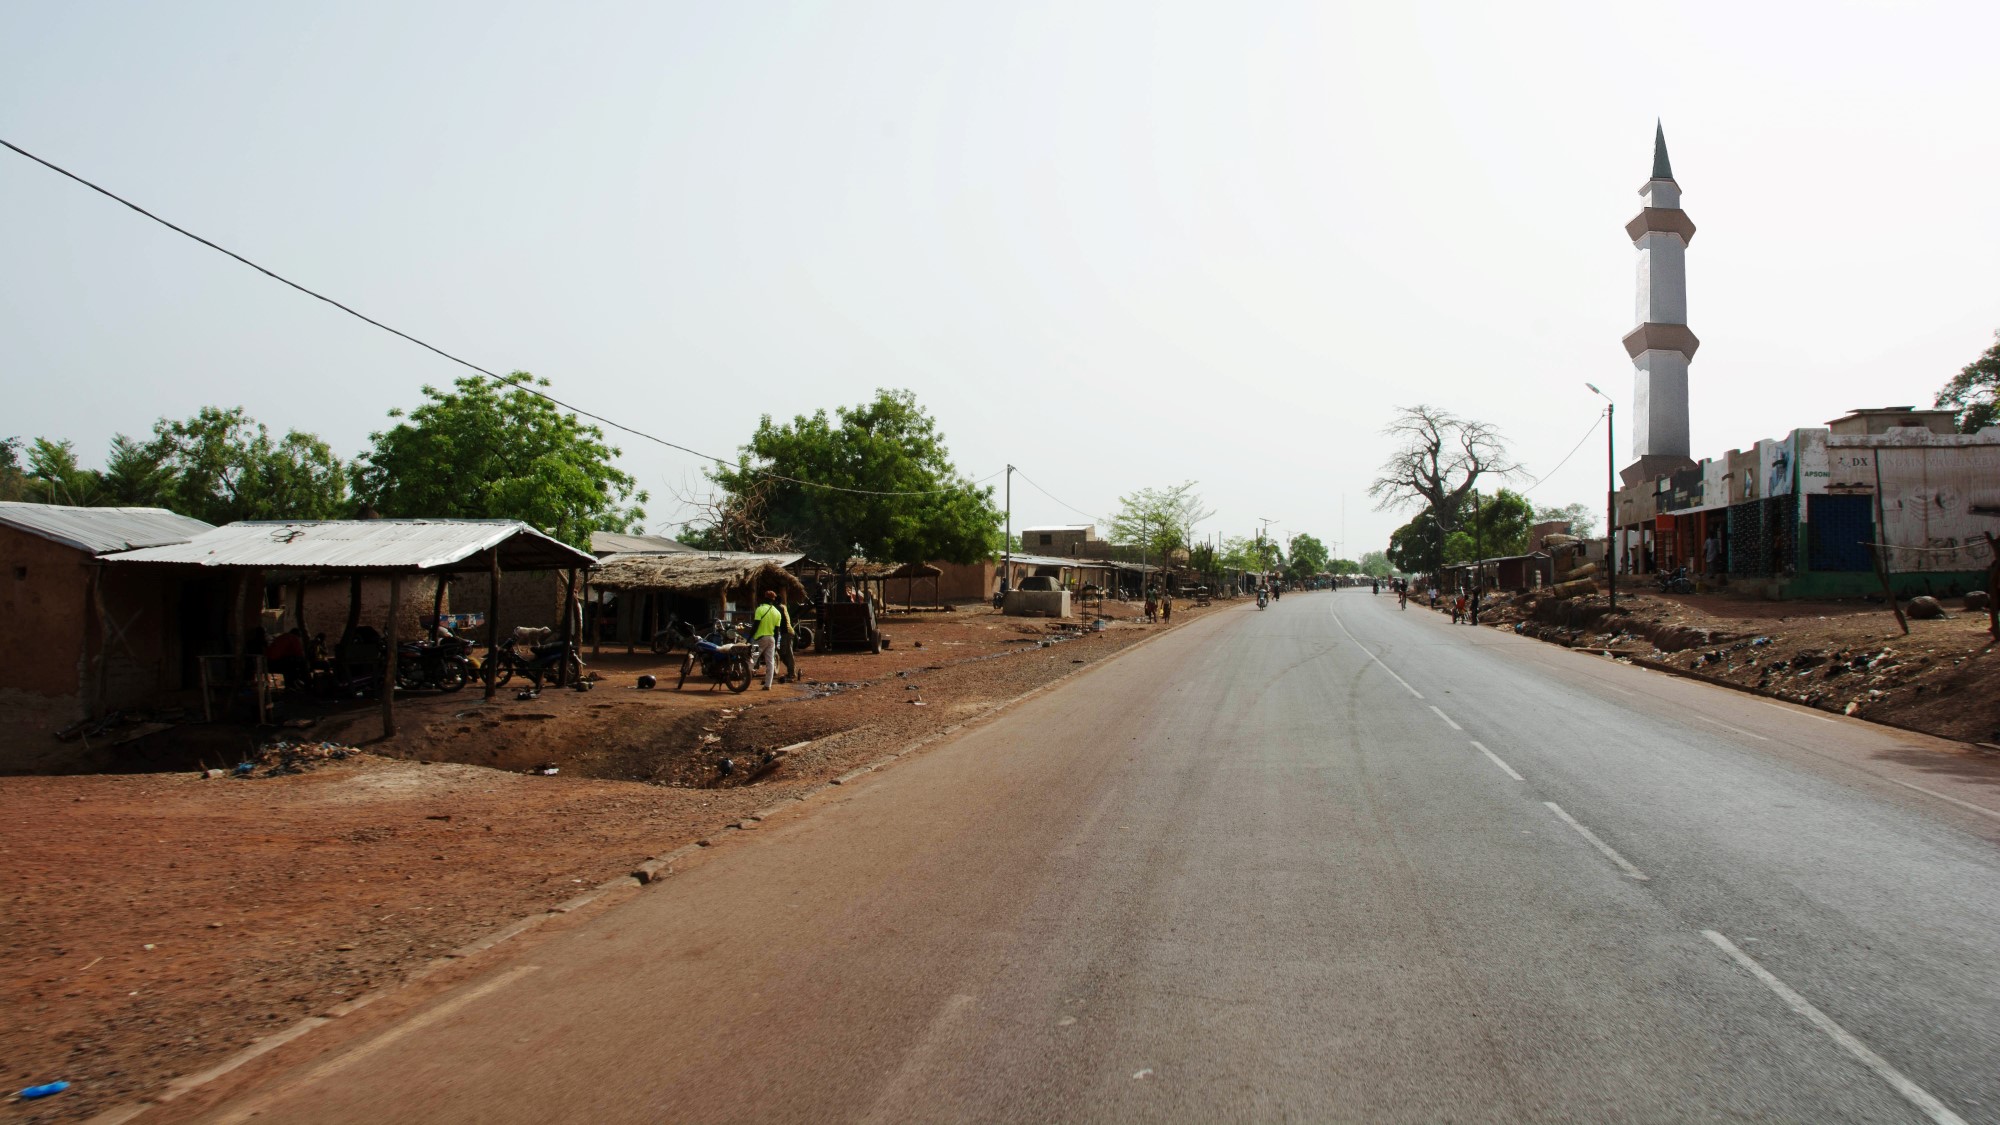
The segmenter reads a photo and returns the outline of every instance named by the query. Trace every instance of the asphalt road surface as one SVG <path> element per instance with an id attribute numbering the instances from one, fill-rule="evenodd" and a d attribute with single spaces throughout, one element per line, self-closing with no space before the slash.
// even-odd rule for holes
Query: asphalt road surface
<path id="1" fill-rule="evenodd" d="M 709 1121 L 2000 1121 L 2000 774 L 1941 742 L 1782 705 L 1447 621 L 1352 589 L 1233 609 L 1188 624 L 936 748 L 705 852 L 705 861 L 587 923 L 520 950 L 393 1024 L 329 1040 L 327 1053 L 257 1082 L 205 1116 L 290 1122 Z"/>

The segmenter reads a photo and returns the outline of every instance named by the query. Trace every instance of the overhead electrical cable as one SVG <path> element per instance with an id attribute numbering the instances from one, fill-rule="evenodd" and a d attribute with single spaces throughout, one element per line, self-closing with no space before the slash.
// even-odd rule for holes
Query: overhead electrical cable
<path id="1" fill-rule="evenodd" d="M 1602 422 L 1604 417 L 1601 412 L 1593 424 L 1559 463 L 1547 473 L 1534 479 L 1533 483 L 1520 494 L 1524 497 L 1545 481 L 1550 478 L 1567 463 L 1591 436 Z"/>
<path id="2" fill-rule="evenodd" d="M 182 227 L 93 182 L 0 137 L 0 145 L 74 181 L 194 241 L 231 258 L 279 282 L 494 381 L 537 396 L 565 410 L 642 439 L 724 466 L 735 462 L 698 451 L 568 403 L 533 386 L 496 373 L 366 315 L 334 299 L 298 283 Z M 807 487 L 860 495 L 895 496 L 937 495 L 964 491 L 969 485 L 927 490 L 895 491 L 860 489 L 798 479 L 765 470 L 753 470 L 759 475 Z"/>
<path id="3" fill-rule="evenodd" d="M 1086 516 L 1097 522 L 1109 524 L 1116 521 L 1107 520 L 1102 517 L 1078 508 L 1055 496 L 1030 478 L 1016 466 L 1014 472 L 1046 497 L 1060 505 L 1080 515 Z"/>

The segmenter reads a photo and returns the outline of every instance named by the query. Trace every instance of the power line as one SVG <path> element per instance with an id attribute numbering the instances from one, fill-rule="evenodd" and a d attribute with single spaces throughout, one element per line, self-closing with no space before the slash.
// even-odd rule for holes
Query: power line
<path id="1" fill-rule="evenodd" d="M 728 460 L 695 450 L 565 402 L 533 386 L 503 376 L 366 315 L 334 299 L 283 276 L 247 258 L 171 222 L 125 198 L 54 163 L 1 138 L 0 145 L 78 183 L 198 243 L 231 258 L 283 284 L 490 379 L 538 397 L 564 409 L 642 439 L 721 465 L 733 464 Z M 961 487 L 907 491 L 887 491 L 851 488 L 793 478 L 765 470 L 756 470 L 760 475 L 804 486 L 853 494 L 887 496 L 935 495 L 963 491 Z"/>
<path id="2" fill-rule="evenodd" d="M 1095 521 L 1108 524 L 1115 521 L 1106 520 L 1102 517 L 1078 508 L 1055 496 L 1030 478 L 1016 466 L 1014 472 L 1049 499 L 1066 508 L 1080 515 L 1086 516 Z"/>
<path id="3" fill-rule="evenodd" d="M 1604 415 L 1600 413 L 1597 418 L 1579 441 L 1559 463 L 1547 473 L 1535 479 L 1534 483 L 1520 493 L 1524 497 L 1560 470 L 1591 436 L 1603 419 Z"/>

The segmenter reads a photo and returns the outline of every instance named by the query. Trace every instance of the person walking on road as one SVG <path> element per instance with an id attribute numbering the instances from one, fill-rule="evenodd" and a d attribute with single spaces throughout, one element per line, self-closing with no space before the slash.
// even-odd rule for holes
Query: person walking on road
<path id="1" fill-rule="evenodd" d="M 1160 604 L 1162 624 L 1170 624 L 1173 606 L 1173 600 L 1170 592 L 1163 590 Z"/>
<path id="2" fill-rule="evenodd" d="M 778 604 L 782 618 L 776 637 L 777 658 L 785 666 L 782 682 L 791 683 L 797 680 L 795 645 L 795 629 L 793 615 L 787 600 L 781 599 Z"/>
<path id="3" fill-rule="evenodd" d="M 777 606 L 778 597 L 775 591 L 767 590 L 762 593 L 762 599 L 753 614 L 754 629 L 752 641 L 756 647 L 755 660 L 761 662 L 764 672 L 763 690 L 771 690 L 776 669 L 775 650 L 776 635 L 785 615 Z"/>

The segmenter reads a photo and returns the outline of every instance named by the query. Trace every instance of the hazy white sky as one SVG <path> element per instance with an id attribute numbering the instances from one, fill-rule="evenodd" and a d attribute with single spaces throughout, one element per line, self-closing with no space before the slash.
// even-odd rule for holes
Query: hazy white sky
<path id="1" fill-rule="evenodd" d="M 1694 452 L 1708 456 L 1866 405 L 1925 403 L 2000 327 L 1995 211 L 2000 3 L 1614 4 L 1055 3 L 117 4 L 17 0 L 0 8 L 0 135 L 358 308 L 487 366 L 549 375 L 559 395 L 695 447 L 728 455 L 767 411 L 781 416 L 863 400 L 879 385 L 914 389 L 974 478 L 1012 463 L 1070 505 L 1108 516 L 1121 492 L 1193 478 L 1219 512 L 1200 532 L 1312 531 L 1350 556 L 1381 546 L 1404 516 L 1372 511 L 1364 489 L 1388 449 L 1378 431 L 1396 405 L 1427 401 L 1498 424 L 1533 473 L 1552 470 L 1593 424 L 1592 380 L 1619 398 L 1619 464 L 1628 462 L 1631 369 L 1618 340 L 1633 324 L 1634 253 L 1621 228 L 1637 210 L 1658 115 L 1697 235 L 1689 252 Z M 0 149 L 0 433 L 70 437 L 95 461 L 110 437 L 217 402 L 358 452 L 386 412 L 463 370 L 297 294 Z M 696 459 L 625 439 L 625 466 L 653 491 L 652 525 L 675 519 L 668 488 L 699 481 Z M 1602 433 L 1530 495 L 1538 502 L 1603 501 Z M 1015 526 L 1084 520 L 1016 479 Z"/>

